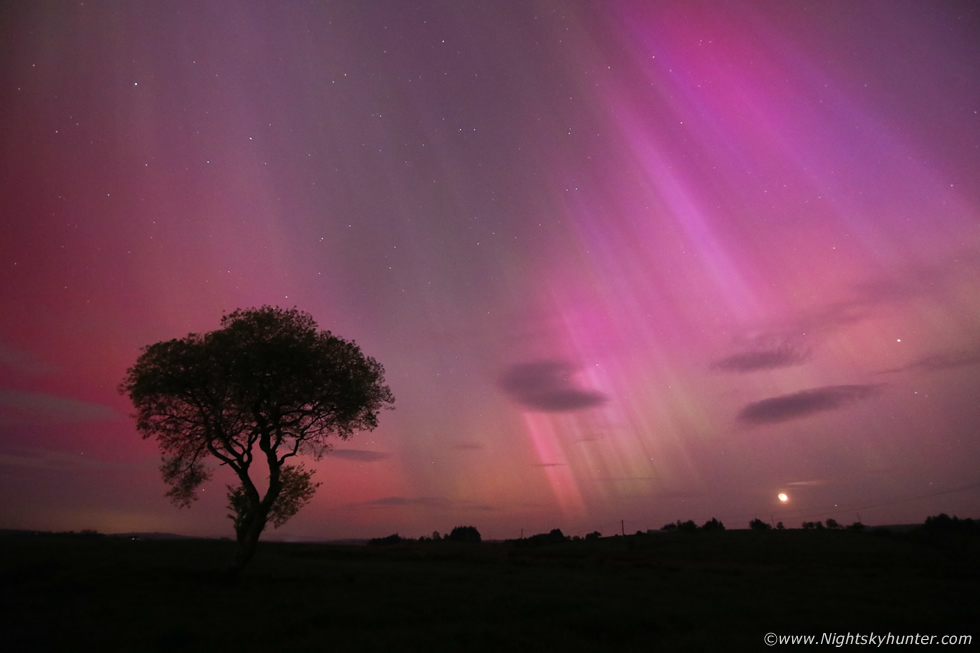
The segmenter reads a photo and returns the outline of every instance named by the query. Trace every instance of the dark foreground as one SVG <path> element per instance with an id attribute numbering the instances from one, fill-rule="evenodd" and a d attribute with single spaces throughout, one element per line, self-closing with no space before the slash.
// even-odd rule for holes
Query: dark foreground
<path id="1" fill-rule="evenodd" d="M 584 651 L 787 650 L 800 647 L 763 645 L 763 635 L 824 634 L 972 634 L 975 647 L 980 631 L 980 537 L 931 538 L 832 531 L 765 531 L 741 531 L 651 534 L 523 548 L 505 544 L 415 543 L 386 547 L 261 543 L 256 559 L 236 585 L 226 585 L 218 571 L 231 559 L 233 543 L 207 540 L 137 541 L 45 535 L 0 537 L 0 651 Z"/>

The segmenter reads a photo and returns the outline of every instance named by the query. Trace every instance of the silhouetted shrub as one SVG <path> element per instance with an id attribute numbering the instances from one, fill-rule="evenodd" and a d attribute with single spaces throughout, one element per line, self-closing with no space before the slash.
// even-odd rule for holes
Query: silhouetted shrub
<path id="1" fill-rule="evenodd" d="M 677 523 L 673 523 L 673 522 L 665 524 L 661 529 L 663 531 L 670 531 L 677 530 L 679 521 Z"/>
<path id="2" fill-rule="evenodd" d="M 826 528 L 833 530 L 838 530 L 844 528 L 834 519 L 830 518 L 826 520 Z"/>
<path id="3" fill-rule="evenodd" d="M 725 530 L 724 524 L 715 518 L 713 518 L 702 526 L 702 530 L 711 531 L 721 531 Z"/>
<path id="4" fill-rule="evenodd" d="M 812 530 L 817 528 L 817 522 L 803 522 L 802 524 L 802 528 L 806 530 Z"/>
<path id="5" fill-rule="evenodd" d="M 769 530 L 773 527 L 770 524 L 761 520 L 757 518 L 751 521 L 749 525 L 752 530 L 760 531 Z"/>
<path id="6" fill-rule="evenodd" d="M 777 522 L 776 527 L 777 530 L 784 530 L 785 528 L 783 522 L 779 521 L 781 522 Z"/>
<path id="7" fill-rule="evenodd" d="M 368 545 L 379 546 L 385 546 L 398 544 L 406 540 L 400 537 L 397 533 L 383 538 L 374 538 L 368 541 Z"/>
<path id="8" fill-rule="evenodd" d="M 861 532 L 865 529 L 865 525 L 858 521 L 846 527 L 847 530 L 857 532 Z"/>
<path id="9" fill-rule="evenodd" d="M 509 541 L 516 546 L 525 547 L 531 547 L 543 545 L 561 543 L 569 541 L 568 537 L 564 536 L 560 529 L 554 529 L 546 534 L 538 534 L 522 539 Z"/>
<path id="10" fill-rule="evenodd" d="M 694 532 L 698 530 L 696 523 L 692 520 L 687 520 L 689 521 L 683 522 L 677 521 L 677 527 L 679 531 L 686 532 Z"/>
<path id="11" fill-rule="evenodd" d="M 472 526 L 458 526 L 453 529 L 446 539 L 458 542 L 481 543 L 481 536 L 478 530 Z"/>
<path id="12" fill-rule="evenodd" d="M 595 531 L 586 535 L 585 538 L 588 541 L 592 541 L 600 539 L 602 536 L 600 532 L 599 531 Z"/>

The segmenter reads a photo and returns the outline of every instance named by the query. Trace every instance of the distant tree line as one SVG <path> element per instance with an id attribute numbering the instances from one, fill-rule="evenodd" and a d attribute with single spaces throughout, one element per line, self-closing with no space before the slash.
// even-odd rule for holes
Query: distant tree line
<path id="1" fill-rule="evenodd" d="M 955 516 L 951 517 L 942 512 L 940 515 L 928 517 L 921 529 L 927 533 L 955 533 L 969 535 L 980 535 L 980 521 L 969 518 L 961 519 Z"/>
<path id="2" fill-rule="evenodd" d="M 564 535 L 560 529 L 554 529 L 547 533 L 537 534 L 530 537 L 506 541 L 520 547 L 532 547 L 551 544 L 560 544 L 568 541 L 572 539 Z M 586 537 L 592 537 L 596 534 L 591 534 Z"/>
<path id="3" fill-rule="evenodd" d="M 712 531 L 724 531 L 725 527 L 723 523 L 715 518 L 713 518 L 700 527 L 692 520 L 685 521 L 677 520 L 676 522 L 666 524 L 660 529 L 663 531 L 669 531 L 692 532 L 699 530 Z"/>
<path id="4" fill-rule="evenodd" d="M 434 531 L 431 536 L 422 536 L 416 541 L 421 542 L 451 541 L 456 542 L 475 543 L 479 543 L 483 540 L 478 530 L 472 526 L 457 526 L 449 534 L 443 537 L 438 531 Z M 409 541 L 415 541 L 408 538 L 403 538 L 397 533 L 386 537 L 370 539 L 367 544 L 374 546 L 384 546 L 398 544 Z"/>
<path id="5" fill-rule="evenodd" d="M 830 518 L 823 523 L 819 521 L 813 522 L 803 522 L 802 527 L 805 530 L 838 530 L 863 531 L 865 527 L 861 522 L 857 521 L 848 526 L 845 526 Z"/>
<path id="6" fill-rule="evenodd" d="M 980 536 L 980 521 L 969 518 L 963 519 L 943 513 L 927 517 L 923 525 L 918 527 L 915 531 L 927 536 L 952 534 L 959 535 Z M 402 537 L 396 534 L 369 540 L 368 544 L 374 546 L 386 546 L 409 542 L 450 542 L 479 543 L 483 540 L 477 528 L 470 526 L 458 526 L 445 536 L 436 531 L 429 536 L 423 536 L 417 539 Z M 599 531 L 594 531 L 582 537 L 564 535 L 560 529 L 554 529 L 547 533 L 542 533 L 523 538 L 504 541 L 519 547 L 530 547 L 582 540 L 595 541 L 603 538 Z M 78 532 L 72 531 L 54 532 L 0 529 L 0 536 L 14 537 L 35 536 L 62 536 L 82 538 L 99 538 L 112 537 L 91 529 L 85 529 Z M 672 522 L 661 527 L 661 531 L 695 532 L 700 531 L 725 531 L 725 526 L 719 519 L 712 518 L 699 527 L 693 520 Z M 802 530 L 865 531 L 865 525 L 857 521 L 846 527 L 832 518 L 822 521 L 808 521 L 802 523 Z M 759 531 L 786 529 L 781 521 L 775 525 L 757 518 L 749 522 L 749 529 Z M 636 531 L 636 536 L 645 536 L 651 532 Z M 887 529 L 879 529 L 874 532 L 888 534 Z"/>

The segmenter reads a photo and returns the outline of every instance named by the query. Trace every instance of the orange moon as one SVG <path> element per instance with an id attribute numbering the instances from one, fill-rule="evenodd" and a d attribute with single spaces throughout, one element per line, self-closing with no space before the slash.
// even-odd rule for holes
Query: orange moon
<path id="1" fill-rule="evenodd" d="M 788 499 L 788 495 L 784 493 L 778 493 L 777 498 L 782 502 L 786 502 Z"/>

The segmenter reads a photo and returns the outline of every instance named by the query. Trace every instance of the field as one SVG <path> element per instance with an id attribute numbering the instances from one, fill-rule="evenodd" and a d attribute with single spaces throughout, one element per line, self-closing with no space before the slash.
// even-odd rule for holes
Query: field
<path id="1" fill-rule="evenodd" d="M 387 547 L 265 543 L 239 582 L 226 584 L 220 571 L 232 555 L 233 542 L 212 540 L 135 541 L 103 537 L 28 535 L 0 537 L 0 651 L 672 651 L 787 650 L 762 645 L 765 633 L 790 634 L 939 634 L 980 634 L 980 538 L 789 530 L 660 533 L 531 547 L 500 543 L 467 544 L 451 542 L 408 543 Z"/>

